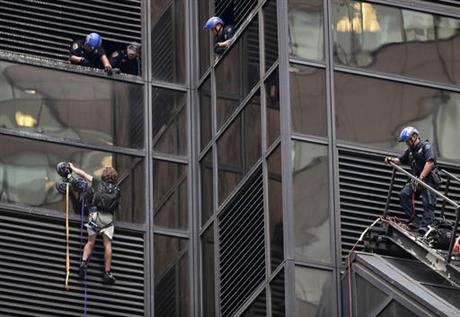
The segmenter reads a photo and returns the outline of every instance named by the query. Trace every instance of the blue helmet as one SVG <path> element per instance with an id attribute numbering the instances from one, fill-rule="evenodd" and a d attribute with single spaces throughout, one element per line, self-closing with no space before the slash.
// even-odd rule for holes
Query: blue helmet
<path id="1" fill-rule="evenodd" d="M 401 131 L 399 139 L 399 142 L 406 142 L 410 139 L 413 134 L 415 134 L 419 135 L 419 131 L 415 128 L 410 126 L 408 127 L 406 127 Z"/>
<path id="2" fill-rule="evenodd" d="M 98 33 L 91 33 L 86 36 L 85 44 L 92 49 L 95 49 L 100 47 L 102 42 L 102 39 Z"/>
<path id="3" fill-rule="evenodd" d="M 212 30 L 217 24 L 222 24 L 220 25 L 224 26 L 224 22 L 220 17 L 214 16 L 210 18 L 209 18 L 204 26 L 204 29 L 208 30 Z"/>

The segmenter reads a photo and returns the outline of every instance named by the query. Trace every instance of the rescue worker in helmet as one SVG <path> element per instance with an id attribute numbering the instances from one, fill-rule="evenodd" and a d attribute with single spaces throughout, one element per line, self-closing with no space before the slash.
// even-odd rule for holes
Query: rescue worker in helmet
<path id="1" fill-rule="evenodd" d="M 214 36 L 214 52 L 217 54 L 222 54 L 231 43 L 235 32 L 233 26 L 226 26 L 223 20 L 220 17 L 214 16 L 209 18 L 204 26 L 204 29 L 210 31 Z"/>
<path id="2" fill-rule="evenodd" d="M 69 54 L 69 61 L 73 64 L 75 64 L 89 67 L 100 68 L 110 72 L 113 69 L 108 59 L 102 46 L 102 40 L 101 36 L 97 33 L 90 33 L 83 39 L 77 40 L 72 43 Z"/>
<path id="3" fill-rule="evenodd" d="M 436 167 L 437 156 L 435 148 L 428 140 L 422 141 L 419 136 L 419 131 L 413 127 L 406 127 L 400 132 L 399 142 L 405 142 L 408 148 L 398 157 L 393 157 L 387 156 L 384 160 L 386 164 L 392 162 L 398 165 L 404 164 L 410 166 L 413 174 L 428 185 L 437 189 L 438 183 L 434 170 Z M 403 210 L 409 218 L 409 227 L 415 229 L 420 229 L 425 230 L 427 226 L 432 224 L 435 219 L 436 194 L 416 182 L 411 181 L 405 184 L 400 193 L 400 197 L 401 205 Z M 412 200 L 422 195 L 423 211 L 422 217 L 417 216 L 413 207 Z"/>
<path id="4" fill-rule="evenodd" d="M 119 68 L 121 73 L 125 73 L 133 75 L 139 75 L 139 67 L 140 61 L 139 57 L 141 46 L 138 42 L 132 42 L 125 48 L 127 49 L 119 50 L 113 52 L 109 59 L 109 61 L 113 68 Z"/>

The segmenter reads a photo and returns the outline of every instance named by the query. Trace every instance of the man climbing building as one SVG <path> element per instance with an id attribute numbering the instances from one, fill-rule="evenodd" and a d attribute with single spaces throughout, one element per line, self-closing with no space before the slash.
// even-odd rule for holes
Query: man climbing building
<path id="1" fill-rule="evenodd" d="M 203 28 L 211 32 L 214 36 L 214 52 L 217 54 L 222 54 L 231 43 L 232 42 L 232 38 L 234 34 L 234 30 L 233 26 L 226 26 L 223 20 L 220 17 L 214 16 L 209 18 Z"/>
<path id="2" fill-rule="evenodd" d="M 413 127 L 406 127 L 400 132 L 399 142 L 405 142 L 408 147 L 402 155 L 398 157 L 385 157 L 385 163 L 393 162 L 398 165 L 405 164 L 410 166 L 413 174 L 428 185 L 434 188 L 437 188 L 439 181 L 434 173 L 437 157 L 434 147 L 428 140 L 422 142 L 419 136 L 419 131 Z M 416 229 L 419 228 L 423 230 L 435 220 L 436 194 L 416 182 L 410 181 L 404 186 L 400 193 L 401 206 L 403 210 L 409 218 L 409 227 Z M 417 216 L 413 207 L 413 200 L 421 195 L 424 211 L 422 217 Z"/>
<path id="3" fill-rule="evenodd" d="M 114 231 L 113 215 L 118 206 L 120 201 L 120 192 L 117 185 L 118 177 L 117 171 L 111 167 L 106 167 L 103 169 L 101 179 L 92 176 L 70 163 L 70 166 L 73 172 L 82 177 L 91 183 L 91 187 L 93 191 L 93 198 L 90 207 L 89 220 L 87 225 L 88 237 L 88 241 L 85 246 L 83 252 L 82 260 L 79 271 L 80 277 L 84 278 L 87 272 L 88 266 L 88 259 L 94 247 L 97 234 L 101 234 L 103 238 L 104 250 L 104 282 L 111 284 L 115 283 L 115 279 L 111 271 L 112 253 L 112 242 Z"/>
<path id="4" fill-rule="evenodd" d="M 108 71 L 112 71 L 112 67 L 108 59 L 102 46 L 102 39 L 98 33 L 91 33 L 87 35 L 85 40 L 81 39 L 73 42 L 70 49 L 69 55 L 69 59 L 72 64 L 76 64 L 84 66 L 98 68 L 102 68 Z"/>

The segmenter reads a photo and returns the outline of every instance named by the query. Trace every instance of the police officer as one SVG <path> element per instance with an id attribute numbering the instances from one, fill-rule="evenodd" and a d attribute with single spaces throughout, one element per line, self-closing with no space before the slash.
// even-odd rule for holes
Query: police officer
<path id="1" fill-rule="evenodd" d="M 214 52 L 217 54 L 222 54 L 229 45 L 231 44 L 234 33 L 234 26 L 225 26 L 224 21 L 220 17 L 214 16 L 209 18 L 203 28 L 211 32 L 214 36 Z"/>
<path id="2" fill-rule="evenodd" d="M 410 165 L 413 174 L 430 186 L 434 188 L 438 185 L 435 180 L 433 174 L 437 158 L 436 152 L 433 145 L 427 140 L 421 141 L 418 130 L 413 127 L 405 127 L 400 134 L 399 142 L 405 142 L 408 147 L 402 155 L 398 157 L 385 157 L 385 163 L 393 162 L 398 165 L 403 164 Z M 400 197 L 402 209 L 409 216 L 409 226 L 415 228 L 426 229 L 435 219 L 436 194 L 415 182 L 408 182 L 403 188 L 400 193 Z M 422 200 L 424 212 L 421 218 L 415 214 L 412 204 L 412 200 L 422 195 Z"/>
<path id="3" fill-rule="evenodd" d="M 128 45 L 126 49 L 120 50 L 113 52 L 109 59 L 109 61 L 113 68 L 119 68 L 121 73 L 125 73 L 135 75 L 139 75 L 139 62 L 140 64 L 139 55 L 141 46 L 138 42 L 133 42 Z"/>
<path id="4" fill-rule="evenodd" d="M 111 71 L 112 67 L 108 59 L 102 46 L 102 39 L 98 33 L 91 33 L 86 36 L 86 39 L 77 40 L 72 43 L 70 50 L 70 54 L 69 59 L 72 64 L 77 64 L 79 65 L 97 68 L 103 68 L 107 70 L 107 71 Z"/>

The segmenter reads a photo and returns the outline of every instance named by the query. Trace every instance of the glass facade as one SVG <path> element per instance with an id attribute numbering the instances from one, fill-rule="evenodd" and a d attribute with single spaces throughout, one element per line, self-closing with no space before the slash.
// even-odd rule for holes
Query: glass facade
<path id="1" fill-rule="evenodd" d="M 361 153 L 378 158 L 381 165 L 369 167 L 384 175 L 383 152 L 399 153 L 406 147 L 396 141 L 402 127 L 414 126 L 437 147 L 440 162 L 459 172 L 460 152 L 455 142 L 460 134 L 459 31 L 460 14 L 443 11 L 441 6 L 414 4 L 409 10 L 404 0 L 385 5 L 380 1 L 300 0 L 219 1 L 147 0 L 141 30 L 145 41 L 142 77 L 115 75 L 63 65 L 54 68 L 31 57 L 14 57 L 0 53 L 0 207 L 61 221 L 64 216 L 65 197 L 56 191 L 56 163 L 67 160 L 98 177 L 105 165 L 118 169 L 122 196 L 120 212 L 115 215 L 116 225 L 128 236 L 115 244 L 142 243 L 145 286 L 145 316 L 217 316 L 222 313 L 222 289 L 226 288 L 225 306 L 238 316 L 344 316 L 339 281 L 344 269 L 343 256 L 365 223 L 348 186 L 354 185 L 362 175 L 353 159 Z M 212 52 L 214 35 L 202 28 L 207 19 L 216 14 L 237 27 L 228 50 L 218 56 Z M 356 290 L 364 300 L 357 313 L 365 315 L 383 300 L 382 291 L 357 278 Z M 382 317 L 403 313 L 411 317 L 412 311 L 396 300 L 382 309 Z M 235 260 L 235 268 L 224 265 L 235 249 L 247 256 Z M 359 188 L 367 198 L 375 198 L 369 188 Z M 132 292 L 129 283 L 123 284 L 123 271 L 120 284 L 126 293 Z M 239 275 L 229 282 L 222 280 L 223 266 L 227 276 Z M 129 262 L 130 254 L 121 254 L 118 264 Z M 351 166 L 359 171 L 353 176 L 342 172 Z M 71 204 L 72 222 L 76 220 L 77 204 Z M 345 226 L 343 214 L 354 227 Z M 377 187 L 387 186 L 382 176 Z M 348 205 L 341 205 L 343 195 Z M 255 228 L 251 233 L 244 228 Z"/>

